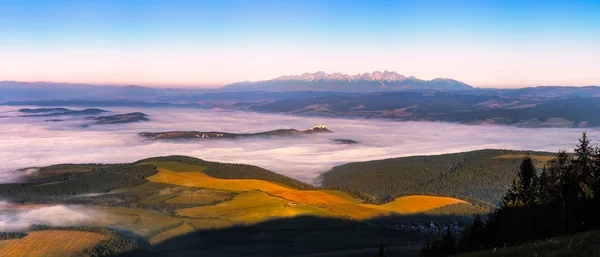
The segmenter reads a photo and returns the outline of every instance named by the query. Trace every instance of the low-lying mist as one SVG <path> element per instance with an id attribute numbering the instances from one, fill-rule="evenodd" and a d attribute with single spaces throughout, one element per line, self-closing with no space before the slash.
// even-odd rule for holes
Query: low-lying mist
<path id="1" fill-rule="evenodd" d="M 125 124 L 81 127 L 86 122 L 79 118 L 66 118 L 59 122 L 46 122 L 44 117 L 15 117 L 16 110 L 23 107 L 12 107 L 0 106 L 0 182 L 13 181 L 27 172 L 36 171 L 18 169 L 64 163 L 106 163 L 131 162 L 148 157 L 170 155 L 186 155 L 214 161 L 244 163 L 256 165 L 308 182 L 313 182 L 318 175 L 336 165 L 352 162 L 415 155 L 439 154 L 489 148 L 552 151 L 563 149 L 571 150 L 584 129 L 537 128 L 533 129 L 502 126 L 480 126 L 430 122 L 399 122 L 372 120 L 359 120 L 290 116 L 229 111 L 167 108 L 104 108 L 117 113 L 140 111 L 148 114 L 151 121 Z M 150 141 L 136 135 L 140 132 L 151 132 L 177 130 L 220 131 L 224 132 L 245 133 L 258 132 L 284 128 L 307 129 L 317 124 L 324 124 L 335 133 L 314 134 L 295 138 L 260 138 L 233 140 Z M 352 145 L 337 144 L 331 139 L 350 139 L 360 142 Z M 590 137 L 598 139 L 600 134 L 597 129 L 586 129 Z"/>
<path id="2" fill-rule="evenodd" d="M 0 232 L 7 231 L 26 231 L 32 225 L 36 224 L 54 226 L 73 226 L 82 225 L 101 218 L 102 214 L 96 211 L 89 210 L 82 206 L 70 205 L 14 205 L 4 201 L 0 201 Z"/>

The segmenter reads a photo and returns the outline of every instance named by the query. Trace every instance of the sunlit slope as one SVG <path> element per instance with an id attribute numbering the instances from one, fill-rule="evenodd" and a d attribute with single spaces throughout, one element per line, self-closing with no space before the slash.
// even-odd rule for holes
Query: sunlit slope
<path id="1" fill-rule="evenodd" d="M 251 191 L 240 194 L 231 201 L 224 202 L 213 206 L 206 206 L 181 209 L 177 211 L 177 215 L 189 217 L 209 217 L 232 220 L 240 223 L 255 222 L 263 221 L 267 219 L 293 217 L 305 215 L 322 216 L 339 216 L 335 214 L 324 210 L 315 206 L 307 204 L 296 203 L 277 197 L 272 196 L 260 191 Z"/>
<path id="2" fill-rule="evenodd" d="M 162 214 L 156 211 L 136 208 L 116 207 L 97 206 L 92 208 L 105 215 L 105 218 L 96 220 L 88 225 L 102 227 L 108 226 L 113 227 L 117 227 L 133 231 L 138 235 L 145 238 L 151 243 L 157 243 L 169 238 L 189 233 L 189 228 L 200 229 L 213 229 L 229 227 L 236 224 L 234 221 L 226 219 L 217 219 L 205 217 L 201 218 L 196 218 L 176 217 Z"/>
<path id="3" fill-rule="evenodd" d="M 39 231 L 29 232 L 27 236 L 19 239 L 4 240 L 0 241 L 0 256 L 4 257 L 23 256 L 29 256 L 33 257 L 38 256 L 74 256 L 86 248 L 92 247 L 96 245 L 101 241 L 109 238 L 109 236 L 93 232 L 58 230 L 48 230 L 44 231 Z"/>
<path id="4" fill-rule="evenodd" d="M 149 242 L 153 245 L 160 243 L 171 238 L 172 238 L 183 235 L 188 234 L 196 230 L 196 229 L 193 224 L 189 223 L 182 223 L 182 224 L 158 234 L 154 236 L 149 239 Z"/>
<path id="5" fill-rule="evenodd" d="M 189 187 L 197 187 L 217 189 L 223 190 L 238 191 L 264 190 L 275 191 L 288 190 L 288 188 L 274 183 L 261 180 L 243 179 L 219 179 L 211 177 L 203 173 L 201 167 L 195 172 L 176 172 L 163 168 L 158 168 L 158 173 L 146 179 L 152 182 L 164 183 Z"/>
<path id="6" fill-rule="evenodd" d="M 445 197 L 428 196 L 418 195 L 413 196 L 408 196 L 396 198 L 395 201 L 385 204 L 381 205 L 365 204 L 361 204 L 361 206 L 376 209 L 395 212 L 397 213 L 404 214 L 419 213 L 427 211 L 448 205 L 469 203 L 460 199 Z"/>
<path id="7" fill-rule="evenodd" d="M 415 196 L 401 197 L 390 203 L 382 205 L 363 204 L 358 200 L 343 192 L 330 190 L 297 190 L 274 182 L 252 179 L 222 179 L 209 176 L 203 172 L 205 168 L 201 166 L 169 162 L 152 162 L 151 164 L 156 166 L 159 172 L 147 179 L 152 182 L 189 187 L 197 187 L 238 192 L 243 192 L 232 200 L 215 205 L 180 209 L 176 214 L 191 217 L 208 217 L 214 216 L 241 222 L 256 221 L 277 217 L 288 217 L 302 215 L 329 216 L 333 214 L 355 219 L 364 219 L 395 214 L 404 214 L 424 212 L 444 206 L 466 202 L 455 198 L 427 196 Z"/>

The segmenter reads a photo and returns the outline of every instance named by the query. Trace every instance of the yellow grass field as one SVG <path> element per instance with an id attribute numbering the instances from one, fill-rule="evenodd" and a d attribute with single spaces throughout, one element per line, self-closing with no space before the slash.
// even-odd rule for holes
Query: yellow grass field
<path id="1" fill-rule="evenodd" d="M 159 173 L 147 178 L 152 182 L 162 183 L 192 187 L 198 187 L 222 190 L 239 191 L 248 191 L 259 190 L 294 202 L 312 204 L 335 204 L 348 203 L 351 202 L 335 195 L 322 191 L 305 191 L 292 189 L 272 182 L 260 180 L 248 179 L 220 179 L 211 177 L 199 171 L 195 172 L 176 172 L 162 168 L 158 168 Z"/>
<path id="2" fill-rule="evenodd" d="M 187 234 L 192 232 L 196 229 L 189 224 L 185 223 L 177 227 L 166 231 L 150 238 L 149 242 L 153 245 L 160 243 L 171 238 L 177 237 L 178 236 Z"/>
<path id="3" fill-rule="evenodd" d="M 241 192 L 245 192 L 235 197 L 233 201 L 225 202 L 214 206 L 196 207 L 177 210 L 178 215 L 193 217 L 218 217 L 239 222 L 254 222 L 269 218 L 288 217 L 302 215 L 329 215 L 333 213 L 353 219 L 368 219 L 378 216 L 395 214 L 410 214 L 424 212 L 444 206 L 466 202 L 455 198 L 428 196 L 411 196 L 401 197 L 388 204 L 381 205 L 363 204 L 358 200 L 343 192 L 331 190 L 296 190 L 273 182 L 250 179 L 222 179 L 211 177 L 202 172 L 204 167 L 172 162 L 150 163 L 158 167 L 158 173 L 148 178 L 151 182 L 170 184 L 189 187 L 197 187 Z"/>
<path id="4" fill-rule="evenodd" d="M 307 191 L 288 189 L 289 190 L 274 191 L 266 190 L 262 190 L 272 195 L 280 197 L 294 202 L 301 203 L 317 205 L 342 204 L 352 203 L 352 201 L 349 201 L 337 196 L 336 195 L 321 191 Z"/>
<path id="5" fill-rule="evenodd" d="M 163 228 L 183 221 L 182 219 L 166 215 L 150 210 L 134 208 L 118 207 L 99 207 L 94 207 L 99 213 L 103 213 L 106 218 L 95 221 L 90 224 L 92 226 L 113 226 L 128 229 L 142 236 L 146 236 L 155 230 Z"/>
<path id="6" fill-rule="evenodd" d="M 116 227 L 122 229 L 130 230 L 141 236 L 145 237 L 155 231 L 168 226 L 182 222 L 190 224 L 198 228 L 205 229 L 230 227 L 236 223 L 226 219 L 198 218 L 173 217 L 156 212 L 152 210 L 148 210 L 135 208 L 117 207 L 113 207 L 95 206 L 94 209 L 103 214 L 103 218 L 90 223 L 87 225 L 103 227 L 105 226 Z M 164 232 L 163 238 L 170 234 Z M 156 238 L 156 235 L 151 238 Z"/>
<path id="7" fill-rule="evenodd" d="M 415 195 L 412 196 L 408 196 L 396 198 L 393 202 L 381 205 L 363 204 L 360 205 L 364 207 L 394 212 L 401 214 L 409 214 L 420 213 L 424 212 L 441 207 L 449 205 L 464 203 L 469 203 L 460 199 L 445 197 Z"/>
<path id="8" fill-rule="evenodd" d="M 274 218 L 279 218 L 292 217 L 304 215 L 323 216 L 337 216 L 337 215 L 312 205 L 296 203 L 272 196 L 264 192 L 258 191 L 249 191 L 236 196 L 233 200 L 212 206 L 186 208 L 177 210 L 177 215 L 192 217 L 210 217 L 235 221 L 237 223 L 252 223 Z"/>
<path id="9" fill-rule="evenodd" d="M 327 210 L 332 212 L 337 213 L 351 219 L 358 220 L 365 220 L 373 218 L 380 216 L 388 216 L 394 213 L 384 210 L 380 210 L 378 209 L 361 206 L 363 204 L 355 204 L 349 203 L 351 204 L 334 204 L 323 206 L 323 208 Z"/>
<path id="10" fill-rule="evenodd" d="M 347 201 L 347 202 L 359 204 L 362 203 L 361 200 L 354 198 L 350 195 L 346 193 L 341 191 L 331 190 L 320 190 L 318 191 L 324 192 L 328 194 L 330 194 Z"/>
<path id="11" fill-rule="evenodd" d="M 46 230 L 48 231 L 40 231 L 30 232 L 28 236 L 19 239 L 7 240 L 0 244 L 0 257 L 28 256 L 33 257 L 38 256 L 71 256 L 75 255 L 86 248 L 93 247 L 101 241 L 109 238 L 109 236 L 93 232 L 77 231 Z"/>
<path id="12" fill-rule="evenodd" d="M 268 190 L 270 191 L 289 190 L 289 188 L 279 185 L 275 183 L 261 180 L 247 179 L 220 179 L 211 177 L 200 171 L 192 172 L 176 172 L 162 168 L 158 168 L 159 173 L 149 177 L 148 180 L 152 182 L 164 183 L 189 187 L 198 187 L 216 189 L 234 191 Z"/>
<path id="13" fill-rule="evenodd" d="M 148 209 L 121 207 L 98 206 L 90 207 L 104 214 L 99 218 L 89 222 L 89 226 L 107 226 L 130 230 L 147 239 L 153 245 L 163 242 L 168 239 L 192 232 L 198 229 L 207 229 L 231 227 L 237 224 L 251 224 L 271 219 L 308 216 L 347 218 L 357 220 L 365 220 L 379 216 L 383 216 L 424 212 L 441 207 L 456 204 L 471 204 L 459 199 L 429 196 L 411 196 L 401 197 L 390 203 L 382 205 L 364 204 L 359 200 L 344 192 L 332 190 L 299 190 L 268 181 L 255 179 L 223 179 L 215 178 L 203 173 L 204 167 L 173 162 L 153 163 L 157 167 L 158 173 L 147 178 L 149 182 L 135 187 L 112 190 L 109 194 L 122 194 L 144 204 L 210 204 L 214 201 L 224 201 L 215 205 L 211 205 L 177 209 L 174 216 Z M 108 236 L 89 232 L 67 231 L 41 231 L 32 233 L 25 238 L 0 241 L 0 256 L 69 256 L 85 248 L 93 246 Z"/>

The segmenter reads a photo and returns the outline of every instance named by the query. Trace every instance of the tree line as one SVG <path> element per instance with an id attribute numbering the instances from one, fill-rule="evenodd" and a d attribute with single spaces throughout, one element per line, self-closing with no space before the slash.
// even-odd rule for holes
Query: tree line
<path id="1" fill-rule="evenodd" d="M 156 167 L 149 165 L 126 165 L 117 165 L 100 167 L 84 173 L 66 173 L 48 177 L 33 180 L 27 183 L 18 183 L 0 184 L 0 198 L 9 200 L 15 202 L 23 202 L 46 203 L 53 202 L 54 200 L 77 195 L 93 193 L 101 193 L 120 188 L 133 187 L 147 182 L 146 178 L 151 176 L 157 173 Z"/>
<path id="2" fill-rule="evenodd" d="M 547 162 L 541 173 L 537 172 L 531 157 L 527 156 L 522 160 L 517 176 L 513 178 L 510 187 L 502 199 L 501 206 L 484 221 L 478 215 L 474 220 L 473 224 L 462 232 L 457 241 L 449 234 L 442 239 L 423 246 L 422 256 L 446 256 L 454 254 L 515 245 L 520 243 L 600 228 L 600 147 L 592 145 L 590 140 L 584 132 L 573 154 L 569 154 L 565 151 L 559 151 L 555 158 Z"/>

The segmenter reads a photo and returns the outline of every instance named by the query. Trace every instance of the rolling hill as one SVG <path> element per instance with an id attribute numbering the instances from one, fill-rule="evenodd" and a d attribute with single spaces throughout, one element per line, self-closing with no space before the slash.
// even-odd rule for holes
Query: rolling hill
<path id="1" fill-rule="evenodd" d="M 469 152 L 431 156 L 422 156 L 408 157 L 353 163 L 337 166 L 322 175 L 322 186 L 343 190 L 365 199 L 377 202 L 384 202 L 399 196 L 419 194 L 456 197 L 466 199 L 474 199 L 490 203 L 497 204 L 506 191 L 511 179 L 515 175 L 523 156 L 527 153 L 531 154 L 539 168 L 548 160 L 553 157 L 553 153 L 503 150 L 481 150 Z"/>
<path id="2" fill-rule="evenodd" d="M 236 241 L 237 247 L 221 249 L 225 253 L 239 254 L 248 251 L 258 254 L 265 250 L 253 248 L 255 243 L 268 248 L 281 240 L 300 240 L 306 243 L 274 247 L 274 253 L 290 252 L 300 254 L 342 252 L 369 249 L 377 245 L 377 238 L 389 238 L 400 250 L 415 253 L 421 241 L 420 232 L 380 226 L 388 219 L 411 224 L 418 215 L 426 215 L 420 219 L 429 222 L 436 219 L 454 220 L 454 217 L 441 210 L 469 207 L 471 203 L 456 198 L 415 195 L 400 197 L 381 206 L 361 201 L 344 192 L 318 188 L 252 165 L 220 163 L 182 156 L 168 156 L 144 159 L 131 164 L 68 164 L 43 167 L 20 183 L 0 185 L 0 197 L 16 204 L 10 205 L 16 211 L 24 208 L 34 209 L 55 204 L 75 204 L 94 213 L 102 213 L 102 218 L 88 220 L 77 228 L 43 227 L 45 232 L 26 231 L 29 235 L 16 239 L 0 240 L 0 252 L 4 250 L 24 252 L 21 245 L 30 245 L 27 251 L 47 251 L 52 246 L 38 234 L 51 234 L 68 241 L 73 235 L 83 240 L 96 228 L 113 227 L 132 232 L 142 248 L 134 253 L 152 255 L 157 251 L 196 254 L 200 252 L 210 255 L 216 255 L 214 245 L 188 245 L 205 237 L 218 238 L 234 231 L 243 231 L 270 230 L 274 232 L 263 239 L 257 238 L 245 243 Z M 123 244 L 103 243 L 108 238 L 99 238 L 68 249 L 56 248 L 58 252 L 71 251 L 75 252 L 100 246 L 118 249 Z M 334 234 L 347 242 L 315 248 L 306 248 L 308 243 L 329 240 Z M 306 226 L 307 222 L 322 225 L 318 228 Z M 373 235 L 372 240 L 360 239 L 365 235 Z M 281 239 L 270 238 L 276 235 Z"/>

